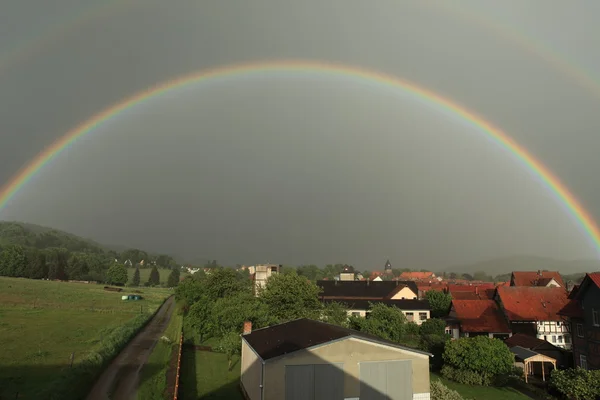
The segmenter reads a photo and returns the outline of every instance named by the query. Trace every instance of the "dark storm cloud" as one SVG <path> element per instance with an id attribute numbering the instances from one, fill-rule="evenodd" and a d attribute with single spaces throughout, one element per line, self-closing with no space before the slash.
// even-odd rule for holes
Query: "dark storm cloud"
<path id="1" fill-rule="evenodd" d="M 412 99 L 351 80 L 301 77 L 289 74 L 266 79 L 227 79 L 220 85 L 198 85 L 125 113 L 75 145 L 41 172 L 0 215 L 2 217 L 51 225 L 111 243 L 121 243 L 194 257 L 200 255 L 232 263 L 268 261 L 286 263 L 348 262 L 367 267 L 391 257 L 397 266 L 441 266 L 505 255 L 529 253 L 564 258 L 583 258 L 595 255 L 585 237 L 549 192 L 509 155 L 489 143 L 473 127 Z M 599 162 L 595 154 L 600 143 L 598 101 L 593 91 L 582 89 L 558 69 L 499 35 L 450 14 L 412 3 L 382 2 L 376 7 L 364 2 L 292 2 L 212 3 L 178 1 L 145 3 L 92 21 L 0 76 L 0 106 L 0 179 L 5 180 L 45 146 L 98 111 L 141 89 L 185 73 L 224 64 L 264 59 L 303 58 L 365 66 L 397 75 L 453 98 L 504 129 L 556 172 L 596 215 L 600 217 L 600 191 L 592 174 Z M 545 32 L 544 20 L 528 18 L 492 3 L 476 6 L 462 5 L 504 24 L 526 27 L 532 36 Z M 564 29 L 572 39 L 568 55 L 592 71 L 599 57 L 572 30 Z M 564 6 L 544 7 L 547 20 L 555 22 Z M 36 11 L 26 9 L 14 13 L 33 22 Z M 550 35 L 535 38 L 560 46 Z M 590 23 L 588 35 L 600 29 Z"/>

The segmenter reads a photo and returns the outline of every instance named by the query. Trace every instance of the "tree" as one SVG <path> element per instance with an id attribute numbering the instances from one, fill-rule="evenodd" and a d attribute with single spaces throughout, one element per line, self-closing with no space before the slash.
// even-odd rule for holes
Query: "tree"
<path id="1" fill-rule="evenodd" d="M 138 287 L 140 284 L 140 272 L 138 267 L 135 268 L 134 274 L 132 278 L 132 285 Z"/>
<path id="2" fill-rule="evenodd" d="M 251 281 L 248 279 L 244 279 L 243 275 L 239 274 L 234 270 L 229 268 L 218 267 L 211 270 L 210 274 L 207 274 L 204 280 L 205 284 L 204 290 L 208 296 L 212 301 L 216 301 L 217 299 L 233 295 L 242 292 L 251 293 Z"/>
<path id="3" fill-rule="evenodd" d="M 128 278 L 127 274 L 127 270 L 124 265 L 118 264 L 113 264 L 108 270 L 106 274 L 106 278 L 108 283 L 113 285 L 122 286 L 126 283 Z"/>
<path id="4" fill-rule="evenodd" d="M 512 369 L 514 361 L 514 357 L 508 348 L 501 340 L 487 337 L 488 336 L 478 336 L 474 337 L 469 337 L 447 342 L 443 354 L 443 360 L 445 364 L 442 370 L 442 374 L 446 377 L 462 383 L 470 384 L 489 385 L 494 377 L 500 375 L 507 373 Z"/>
<path id="5" fill-rule="evenodd" d="M 430 290 L 426 292 L 426 298 L 429 302 L 431 310 L 432 317 L 442 317 L 447 315 L 449 311 L 451 306 L 452 298 L 450 294 L 435 290 Z"/>
<path id="6" fill-rule="evenodd" d="M 196 279 L 192 276 L 188 276 L 178 285 L 175 291 L 175 296 L 177 300 L 183 300 L 187 306 L 191 306 L 201 299 L 205 291 L 205 286 L 203 281 Z M 206 301 L 213 301 L 207 295 L 206 297 Z"/>
<path id="7" fill-rule="evenodd" d="M 322 305 L 318 297 L 321 290 L 316 284 L 301 276 L 291 272 L 291 274 L 279 274 L 273 275 L 268 279 L 265 287 L 259 291 L 259 296 L 262 302 L 267 305 L 270 314 L 280 321 L 286 321 L 301 318 L 307 318 L 318 319 L 321 317 Z"/>
<path id="8" fill-rule="evenodd" d="M 224 335 L 219 342 L 218 350 L 226 354 L 228 362 L 228 371 L 231 371 L 233 358 L 235 355 L 239 355 L 241 351 L 241 340 L 240 333 L 233 331 Z"/>
<path id="9" fill-rule="evenodd" d="M 158 270 L 156 266 L 153 266 L 150 273 L 148 281 L 149 286 L 158 286 L 160 283 L 160 275 Z"/>
<path id="10" fill-rule="evenodd" d="M 241 332 L 245 321 L 250 321 L 255 328 L 265 327 L 278 321 L 270 314 L 266 305 L 250 293 L 241 292 L 234 295 L 221 298 L 215 301 L 211 315 L 212 334 L 216 337 L 221 337 L 231 331 Z"/>
<path id="11" fill-rule="evenodd" d="M 48 270 L 46 264 L 46 260 L 44 252 L 33 248 L 28 251 L 27 255 L 28 265 L 26 272 L 26 277 L 32 279 L 39 279 L 46 278 L 48 274 Z"/>
<path id="12" fill-rule="evenodd" d="M 423 322 L 420 327 L 420 335 L 445 335 L 446 322 L 443 320 L 435 318 L 432 318 L 424 321 Z"/>
<path id="13" fill-rule="evenodd" d="M 19 245 L 10 245 L 5 247 L 0 255 L 0 275 L 12 277 L 24 277 L 27 265 L 27 261 L 24 248 Z"/>
<path id="14" fill-rule="evenodd" d="M 323 312 L 323 320 L 328 323 L 345 327 L 348 325 L 348 320 L 347 307 L 343 304 L 336 302 L 332 302 L 325 305 Z"/>
<path id="15" fill-rule="evenodd" d="M 212 312 L 214 304 L 205 296 L 199 298 L 190 308 L 186 317 L 186 321 L 192 329 L 198 333 L 200 342 L 201 343 L 205 340 L 206 336 L 210 334 L 212 330 Z"/>
<path id="16" fill-rule="evenodd" d="M 180 272 L 178 268 L 173 268 L 175 269 L 172 269 L 168 277 L 167 284 L 168 287 L 176 287 L 179 283 L 180 276 Z"/>
<path id="17" fill-rule="evenodd" d="M 382 303 L 370 304 L 370 311 L 366 318 L 355 318 L 351 319 L 351 323 L 355 329 L 389 340 L 401 343 L 407 328 L 407 321 L 406 317 L 401 310 L 396 307 L 383 305 Z"/>
<path id="18" fill-rule="evenodd" d="M 75 253 L 68 259 L 66 271 L 65 271 L 69 279 L 74 280 L 82 280 L 84 276 L 88 275 L 89 269 L 87 262 L 87 255 L 83 253 Z"/>
<path id="19" fill-rule="evenodd" d="M 580 368 L 575 369 L 557 370 L 553 370 L 551 374 L 551 379 L 550 383 L 553 387 L 567 398 L 574 400 L 581 400 L 596 399 L 600 394 L 600 370 L 591 371 Z"/>

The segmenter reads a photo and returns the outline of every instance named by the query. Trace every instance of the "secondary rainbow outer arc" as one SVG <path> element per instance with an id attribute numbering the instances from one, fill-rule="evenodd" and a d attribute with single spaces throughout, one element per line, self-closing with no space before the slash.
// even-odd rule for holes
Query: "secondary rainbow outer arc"
<path id="1" fill-rule="evenodd" d="M 327 73 L 358 78 L 397 88 L 411 94 L 415 97 L 437 105 L 442 109 L 450 112 L 477 127 L 488 136 L 515 156 L 549 188 L 566 207 L 592 241 L 596 250 L 600 255 L 600 232 L 594 220 L 569 190 L 538 160 L 509 136 L 478 115 L 458 104 L 434 92 L 391 75 L 358 67 L 313 61 L 291 60 L 284 60 L 227 65 L 182 76 L 142 91 L 102 111 L 67 133 L 39 154 L 4 186 L 0 190 L 0 211 L 13 196 L 38 172 L 48 163 L 79 138 L 89 133 L 110 119 L 144 101 L 183 86 L 220 77 L 248 74 L 254 72 L 275 72 L 279 71 L 316 72 Z"/>

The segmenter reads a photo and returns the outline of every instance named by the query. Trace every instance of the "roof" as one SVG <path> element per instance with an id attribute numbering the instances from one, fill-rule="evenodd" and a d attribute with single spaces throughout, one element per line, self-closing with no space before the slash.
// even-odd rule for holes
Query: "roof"
<path id="1" fill-rule="evenodd" d="M 590 273 L 586 274 L 591 280 L 599 289 L 600 287 L 600 272 L 596 272 L 594 273 Z"/>
<path id="2" fill-rule="evenodd" d="M 377 298 L 382 299 L 387 296 L 400 285 L 408 286 L 415 294 L 419 294 L 417 286 L 414 282 L 396 281 L 325 281 L 321 280 L 316 282 L 323 290 L 319 296 L 326 297 L 363 298 Z"/>
<path id="3" fill-rule="evenodd" d="M 552 278 L 553 279 L 564 289 L 565 285 L 563 279 L 558 271 L 514 271 L 511 278 L 511 282 L 513 286 L 544 286 L 548 284 Z"/>
<path id="4" fill-rule="evenodd" d="M 263 361 L 313 347 L 319 345 L 345 338 L 357 338 L 425 355 L 432 356 L 432 354 L 400 345 L 394 342 L 388 341 L 369 334 L 318 321 L 303 318 L 281 324 L 259 329 L 242 336 Z"/>
<path id="5" fill-rule="evenodd" d="M 355 271 L 354 267 L 346 265 L 343 266 L 341 273 L 354 273 Z"/>
<path id="6" fill-rule="evenodd" d="M 505 333 L 511 332 L 510 328 L 496 302 L 492 300 L 453 300 L 452 305 L 457 319 L 460 323 L 462 331 L 470 332 Z"/>
<path id="7" fill-rule="evenodd" d="M 490 300 L 494 299 L 495 289 L 483 289 L 478 292 L 461 291 L 455 292 L 451 292 L 452 299 L 461 300 Z"/>
<path id="8" fill-rule="evenodd" d="M 566 289 L 559 287 L 543 287 L 521 286 L 497 287 L 497 291 L 508 319 L 512 321 L 560 321 L 561 319 L 558 313 L 568 302 Z"/>
<path id="9" fill-rule="evenodd" d="M 336 299 L 323 299 L 322 303 L 330 303 L 335 302 L 345 304 L 349 309 L 362 310 L 366 310 L 370 308 L 368 303 L 383 304 L 387 306 L 394 306 L 404 311 L 417 310 L 431 310 L 428 300 L 415 300 L 411 299 L 391 300 L 373 300 L 351 299 L 346 300 Z"/>
<path id="10" fill-rule="evenodd" d="M 504 340 L 504 343 L 510 348 L 517 346 L 527 349 L 534 350 L 542 346 L 558 348 L 549 342 L 535 337 L 520 333 L 517 333 L 508 338 Z"/>
<path id="11" fill-rule="evenodd" d="M 479 284 L 471 285 L 451 284 L 447 284 L 449 292 L 472 292 L 479 291 L 487 289 L 494 289 L 496 286 L 492 283 L 483 283 Z"/>
<path id="12" fill-rule="evenodd" d="M 559 315 L 566 316 L 571 318 L 582 319 L 584 318 L 584 313 L 580 303 L 577 299 L 569 299 L 567 303 L 558 313 Z"/>
<path id="13" fill-rule="evenodd" d="M 402 272 L 400 276 L 401 279 L 426 279 L 431 277 L 434 275 L 433 272 L 419 272 L 413 271 L 415 272 Z"/>
<path id="14" fill-rule="evenodd" d="M 519 346 L 515 346 L 509 349 L 515 356 L 515 358 L 521 361 L 525 361 L 525 360 L 539 355 L 539 353 L 530 350 Z"/>

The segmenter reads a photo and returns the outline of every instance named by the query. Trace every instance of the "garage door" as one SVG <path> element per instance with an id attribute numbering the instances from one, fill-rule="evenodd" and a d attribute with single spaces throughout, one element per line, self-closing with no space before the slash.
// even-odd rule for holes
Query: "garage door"
<path id="1" fill-rule="evenodd" d="M 412 400 L 413 396 L 412 383 L 412 364 L 410 360 L 403 360 L 399 361 L 371 362 L 363 362 L 359 364 L 360 372 L 360 400 Z"/>
<path id="2" fill-rule="evenodd" d="M 343 364 L 314 364 L 312 365 L 293 365 L 285 367 L 285 391 L 286 395 L 285 400 L 344 400 L 344 379 Z"/>

